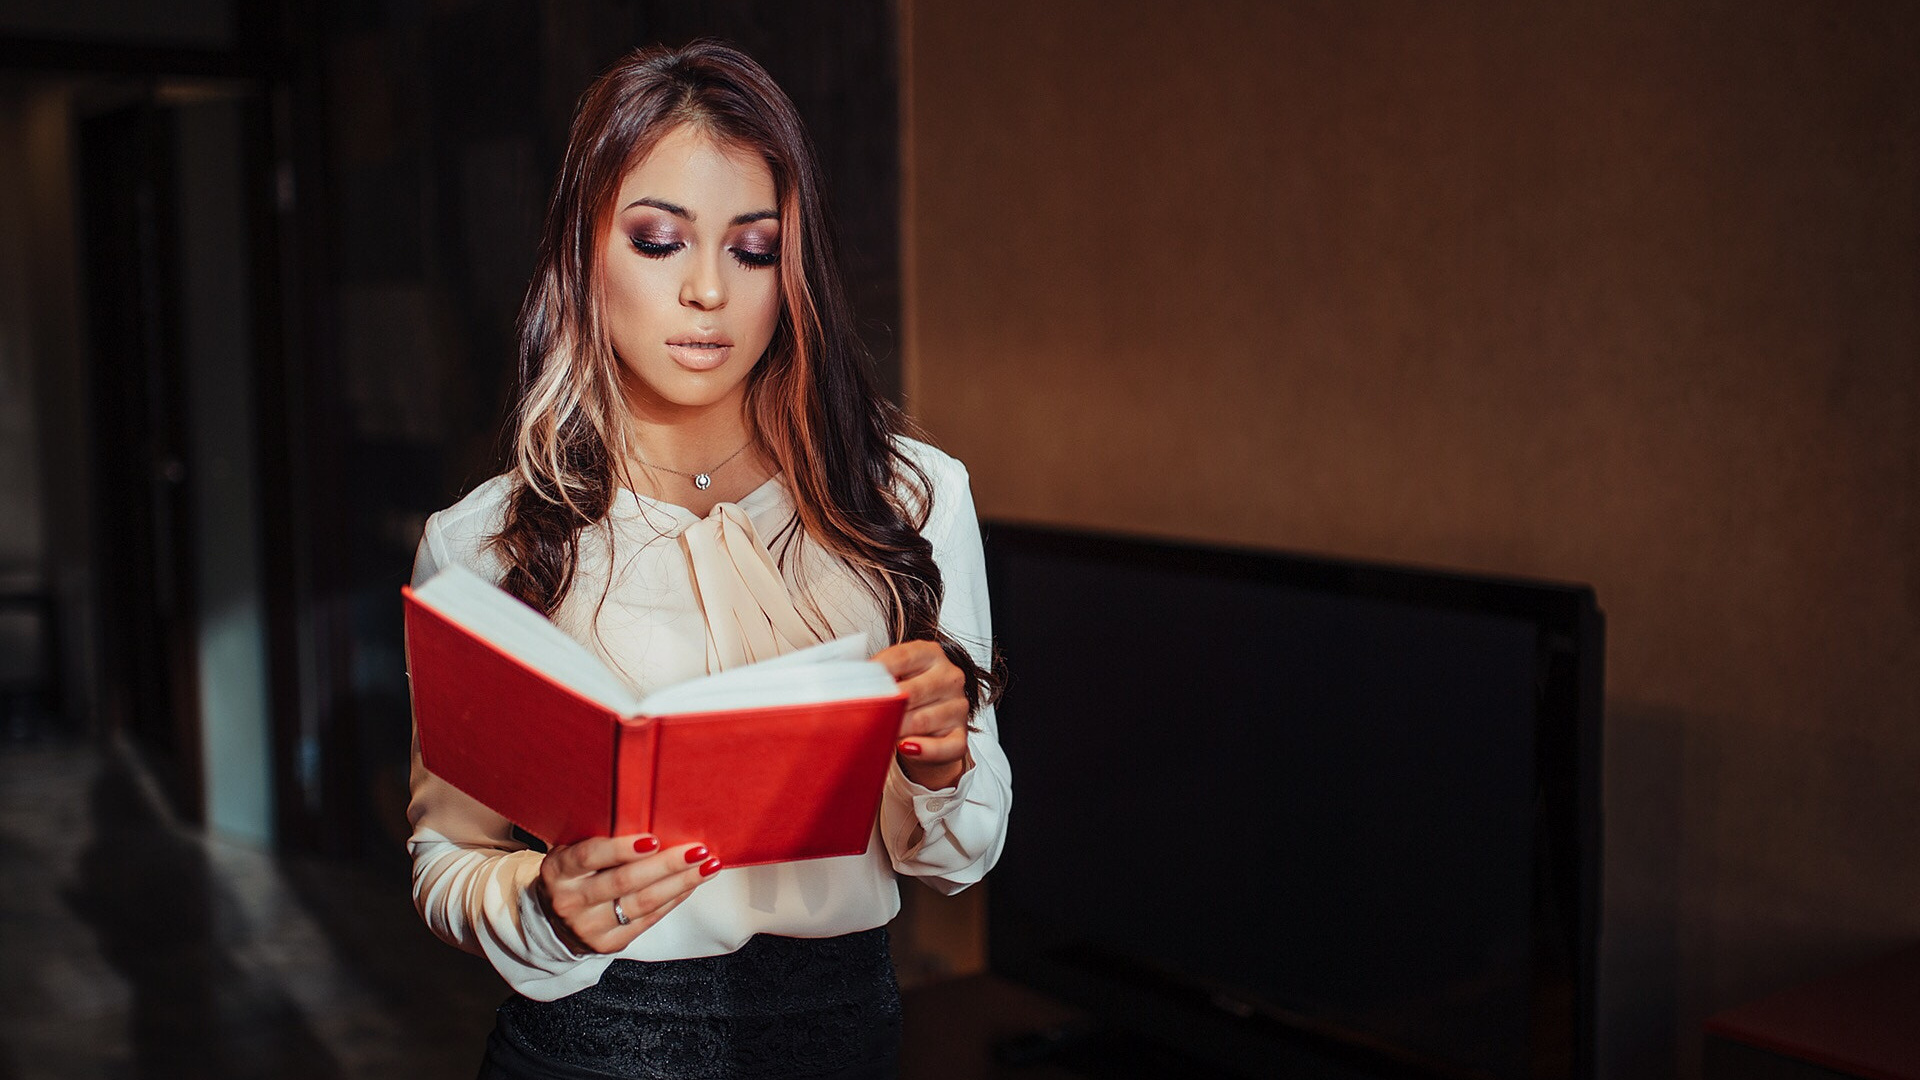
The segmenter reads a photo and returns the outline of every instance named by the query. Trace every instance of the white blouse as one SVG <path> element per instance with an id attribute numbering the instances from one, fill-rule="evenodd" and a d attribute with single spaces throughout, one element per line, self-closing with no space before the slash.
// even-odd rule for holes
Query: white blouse
<path id="1" fill-rule="evenodd" d="M 975 715 L 968 745 L 974 763 L 950 789 L 931 790 L 909 780 L 896 763 L 887 780 L 872 842 L 864 855 L 722 869 L 618 954 L 576 953 L 558 937 L 531 892 L 542 855 L 513 838 L 510 823 L 425 769 L 414 737 L 409 810 L 413 901 L 430 928 L 445 941 L 487 958 L 515 992 L 549 1001 L 592 985 L 613 959 L 660 960 L 734 952 L 756 933 L 825 938 L 888 923 L 900 907 L 894 872 L 916 877 L 949 895 L 984 877 L 1002 852 L 1011 797 L 1009 765 L 998 742 L 994 709 L 986 705 Z M 742 646 L 710 632 L 697 587 L 713 548 L 684 542 L 681 534 L 722 535 L 738 556 L 742 536 L 773 546 L 791 602 L 824 639 L 864 630 L 876 645 L 889 641 L 880 607 L 847 566 L 787 526 L 795 511 L 785 486 L 777 476 L 734 503 L 717 504 L 704 520 L 684 508 L 621 489 L 604 523 L 581 534 L 575 580 L 554 621 L 624 676 L 641 695 L 726 665 Z M 934 503 L 925 530 L 945 585 L 939 625 L 986 666 L 991 637 L 983 552 L 966 470 L 957 460 L 923 443 L 903 438 L 899 444 L 929 475 Z M 506 569 L 486 544 L 499 527 L 511 485 L 500 475 L 428 519 L 415 563 L 414 586 L 455 562 L 497 582 Z M 776 651 L 798 644 L 780 639 Z"/>

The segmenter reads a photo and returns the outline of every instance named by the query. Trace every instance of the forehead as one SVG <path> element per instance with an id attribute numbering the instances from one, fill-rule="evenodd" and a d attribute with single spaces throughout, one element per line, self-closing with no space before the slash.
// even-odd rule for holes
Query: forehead
<path id="1" fill-rule="evenodd" d="M 685 124 L 667 133 L 622 179 L 617 206 L 622 207 L 639 197 L 661 198 L 692 210 L 699 220 L 709 215 L 723 219 L 745 212 L 776 208 L 777 197 L 770 169 L 760 154 L 739 145 L 718 140 L 701 127 Z"/>

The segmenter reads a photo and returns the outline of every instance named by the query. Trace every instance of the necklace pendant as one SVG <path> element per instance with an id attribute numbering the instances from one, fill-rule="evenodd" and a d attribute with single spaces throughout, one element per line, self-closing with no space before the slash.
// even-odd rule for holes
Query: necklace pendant
<path id="1" fill-rule="evenodd" d="M 710 475 L 706 473 L 698 473 L 693 478 L 693 482 L 697 489 L 704 491 L 708 489 L 711 483 Z"/>

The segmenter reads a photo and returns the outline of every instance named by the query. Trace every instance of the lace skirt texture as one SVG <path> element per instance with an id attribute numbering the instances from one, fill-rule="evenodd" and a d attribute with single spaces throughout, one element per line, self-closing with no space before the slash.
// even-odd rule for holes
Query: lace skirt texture
<path id="1" fill-rule="evenodd" d="M 738 951 L 720 956 L 659 962 L 614 960 L 596 985 L 556 1001 L 539 1002 L 516 995 L 500 1007 L 479 1080 L 598 1080 L 612 1076 L 632 1080 L 744 1080 L 776 1077 L 858 1079 L 896 1077 L 900 1024 L 900 1002 L 884 927 L 831 938 L 809 939 L 756 934 Z"/>

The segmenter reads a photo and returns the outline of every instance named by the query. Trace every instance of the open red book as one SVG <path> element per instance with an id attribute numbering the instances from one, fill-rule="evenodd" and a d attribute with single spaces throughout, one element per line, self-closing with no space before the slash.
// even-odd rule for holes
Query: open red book
<path id="1" fill-rule="evenodd" d="M 672 686 L 641 699 L 589 651 L 531 608 L 457 565 L 443 570 L 419 589 L 403 588 L 413 709 L 423 761 L 431 772 L 549 844 L 569 843 L 590 837 L 652 832 L 664 846 L 698 840 L 731 866 L 863 853 L 869 842 L 907 698 L 883 666 L 868 660 L 864 636 L 851 637 Z"/>

